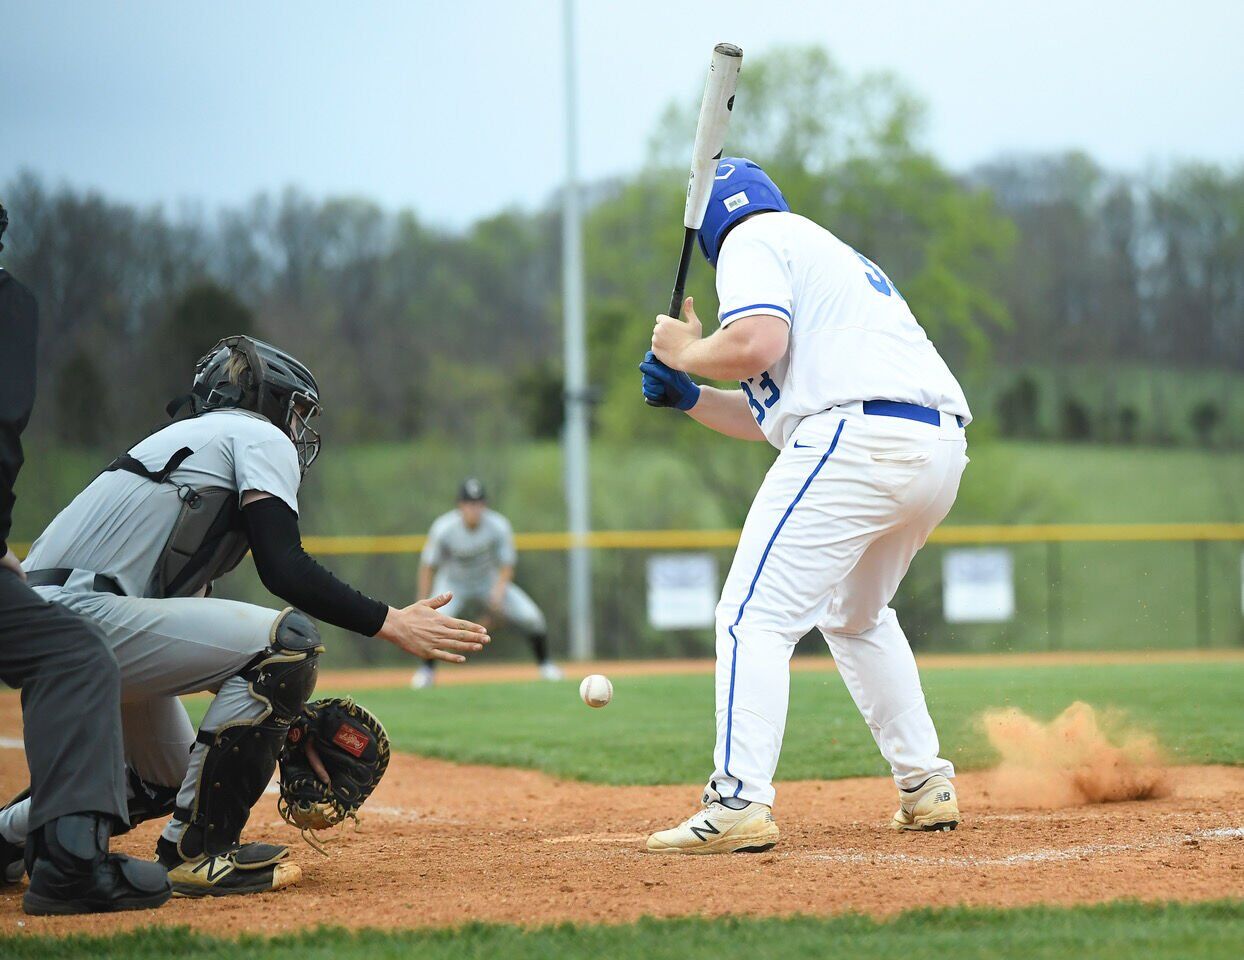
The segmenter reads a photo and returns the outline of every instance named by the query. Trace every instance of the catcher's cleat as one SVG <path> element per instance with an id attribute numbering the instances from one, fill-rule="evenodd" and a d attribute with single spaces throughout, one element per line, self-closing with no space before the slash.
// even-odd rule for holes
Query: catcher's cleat
<path id="1" fill-rule="evenodd" d="M 198 898 L 209 896 L 224 896 L 266 892 L 293 885 L 301 879 L 301 868 L 296 864 L 280 862 L 288 855 L 288 848 L 271 844 L 255 843 L 243 845 L 214 856 L 205 855 L 189 860 L 184 859 L 173 842 L 161 837 L 157 843 L 158 861 L 167 868 L 175 897 Z"/>
<path id="2" fill-rule="evenodd" d="M 941 775 L 934 775 L 912 790 L 900 790 L 900 806 L 890 822 L 891 829 L 911 831 L 950 831 L 955 829 L 961 819 L 957 803 L 957 797 L 953 786 L 947 778 Z"/>
<path id="3" fill-rule="evenodd" d="M 7 841 L 4 837 L 0 835 L 0 885 L 18 883 L 22 878 L 24 871 L 24 846 Z"/>
<path id="4" fill-rule="evenodd" d="M 711 785 L 703 797 L 705 807 L 678 826 L 652 834 L 647 841 L 647 851 L 695 854 L 741 853 L 762 852 L 772 848 L 778 841 L 780 834 L 769 805 L 732 799 L 724 800 Z"/>
<path id="5" fill-rule="evenodd" d="M 12 843 L 0 835 L 0 885 L 19 883 L 25 873 L 24 854 L 24 843 Z M 30 796 L 30 790 L 28 786 L 1 807 L 0 812 L 9 808 Z"/>

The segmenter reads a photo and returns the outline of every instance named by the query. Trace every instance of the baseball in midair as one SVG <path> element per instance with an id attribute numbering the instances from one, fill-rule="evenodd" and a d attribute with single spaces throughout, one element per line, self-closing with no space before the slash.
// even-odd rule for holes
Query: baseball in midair
<path id="1" fill-rule="evenodd" d="M 579 693 L 584 703 L 593 708 L 600 708 L 606 706 L 611 700 L 613 693 L 612 685 L 608 678 L 599 674 L 593 674 L 585 677 L 580 684 Z"/>

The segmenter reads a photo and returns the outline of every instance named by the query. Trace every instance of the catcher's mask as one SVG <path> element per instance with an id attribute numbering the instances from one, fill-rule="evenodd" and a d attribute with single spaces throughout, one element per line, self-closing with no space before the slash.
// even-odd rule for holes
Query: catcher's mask
<path id="1" fill-rule="evenodd" d="M 307 367 L 289 354 L 270 344 L 247 336 L 237 335 L 222 339 L 198 360 L 191 392 L 170 402 L 167 413 L 175 418 L 188 403 L 192 417 L 211 410 L 232 408 L 252 411 L 266 418 L 289 436 L 297 451 L 300 468 L 303 474 L 320 453 L 321 435 L 310 426 L 310 421 L 322 412 L 317 382 Z"/>

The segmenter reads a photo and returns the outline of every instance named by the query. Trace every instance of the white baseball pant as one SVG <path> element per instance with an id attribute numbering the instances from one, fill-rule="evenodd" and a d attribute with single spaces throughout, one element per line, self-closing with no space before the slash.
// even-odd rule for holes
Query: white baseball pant
<path id="1" fill-rule="evenodd" d="M 912 652 L 890 603 L 915 554 L 952 507 L 967 460 L 964 431 L 953 416 L 941 414 L 939 425 L 864 413 L 858 401 L 803 419 L 766 475 L 749 512 L 716 614 L 716 737 L 714 781 L 721 794 L 772 805 L 775 793 L 772 783 L 782 743 L 789 698 L 789 661 L 797 641 L 815 625 L 822 631 L 846 685 L 900 787 L 915 787 L 933 774 L 954 775 L 953 765 L 939 756 L 938 738 L 926 705 Z"/>

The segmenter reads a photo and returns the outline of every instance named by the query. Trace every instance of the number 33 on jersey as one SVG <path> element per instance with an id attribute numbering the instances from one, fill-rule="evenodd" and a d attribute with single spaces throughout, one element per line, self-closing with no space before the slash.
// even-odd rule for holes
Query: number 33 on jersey
<path id="1" fill-rule="evenodd" d="M 741 384 L 759 426 L 772 445 L 782 449 L 799 420 L 840 404 L 865 399 L 901 400 L 971 419 L 964 393 L 891 280 L 876 264 L 812 221 L 790 212 L 769 212 L 746 220 L 733 229 L 722 246 L 717 265 L 717 287 L 722 327 L 749 316 L 770 315 L 782 318 L 791 326 L 788 352 L 769 369 Z"/>

